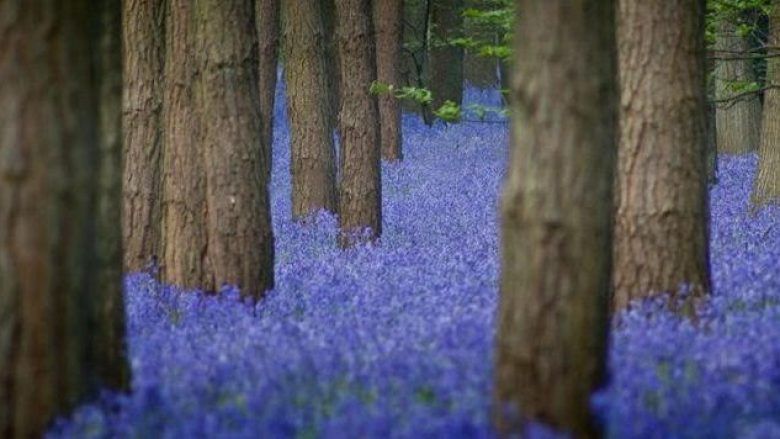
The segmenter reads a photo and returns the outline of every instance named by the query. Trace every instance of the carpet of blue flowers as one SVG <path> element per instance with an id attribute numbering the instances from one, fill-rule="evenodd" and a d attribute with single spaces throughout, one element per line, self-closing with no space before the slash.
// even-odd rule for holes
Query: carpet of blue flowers
<path id="1" fill-rule="evenodd" d="M 498 271 L 498 197 L 508 154 L 506 125 L 469 123 L 430 129 L 411 117 L 404 119 L 404 163 L 383 165 L 384 233 L 379 243 L 343 252 L 335 246 L 336 220 L 324 213 L 306 227 L 290 221 L 289 136 L 286 125 L 277 122 L 272 189 L 273 218 L 276 237 L 276 288 L 258 305 L 241 302 L 236 291 L 226 289 L 217 296 L 189 293 L 158 285 L 146 273 L 126 276 L 129 349 L 133 372 L 132 393 L 125 395 L 104 394 L 98 402 L 80 408 L 70 419 L 58 421 L 48 434 L 52 437 L 158 437 L 181 438 L 220 437 L 277 438 L 494 437 L 489 420 Z M 647 437 L 766 438 L 780 435 L 780 208 L 768 208 L 751 217 L 746 207 L 757 158 L 749 156 L 721 158 L 719 183 L 711 190 L 713 298 L 702 305 L 698 325 L 665 310 L 660 301 L 652 301 L 616 318 L 610 357 L 612 385 L 593 399 L 612 437 Z M 496 103 L 496 95 L 470 90 L 471 100 Z M 285 119 L 283 105 L 278 106 L 277 121 Z"/>

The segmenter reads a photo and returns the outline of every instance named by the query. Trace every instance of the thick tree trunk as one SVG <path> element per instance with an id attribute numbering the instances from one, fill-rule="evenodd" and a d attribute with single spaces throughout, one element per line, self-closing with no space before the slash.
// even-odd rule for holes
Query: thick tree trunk
<path id="1" fill-rule="evenodd" d="M 258 145 L 264 147 L 261 132 L 258 74 L 257 38 L 252 0 L 195 0 L 195 54 L 199 75 L 198 91 L 196 98 L 200 119 L 200 130 L 206 168 L 207 189 L 206 196 L 207 204 L 208 256 L 212 278 L 217 287 L 226 284 L 237 285 L 243 294 L 258 298 L 268 289 L 273 287 L 273 240 L 270 217 L 270 206 L 263 153 Z"/>
<path id="2" fill-rule="evenodd" d="M 196 100 L 197 89 L 195 82 L 200 73 L 196 64 L 195 53 L 194 12 L 191 0 L 167 0 L 168 9 L 165 19 L 165 87 L 163 95 L 164 159 L 162 182 L 163 193 L 162 206 L 162 250 L 161 273 L 163 281 L 188 288 L 200 288 L 211 291 L 216 288 L 208 257 L 206 217 L 207 213 L 206 192 L 206 167 L 203 162 L 202 131 Z"/>
<path id="3" fill-rule="evenodd" d="M 461 106 L 463 93 L 463 49 L 452 44 L 451 40 L 460 35 L 463 24 L 462 10 L 463 6 L 463 0 L 432 0 L 431 7 L 429 36 L 430 80 L 429 84 L 433 99 L 431 106 L 433 110 L 437 110 L 448 100 Z"/>
<path id="4" fill-rule="evenodd" d="M 397 87 L 401 86 L 400 71 L 400 55 L 402 39 L 403 0 L 373 1 L 374 15 L 374 20 L 376 28 L 377 78 L 379 82 Z M 390 94 L 379 95 L 380 134 L 382 159 L 392 161 L 402 159 L 401 109 L 399 100 Z"/>
<path id="5" fill-rule="evenodd" d="M 770 203 L 776 204 L 780 202 L 780 90 L 771 88 L 765 92 L 764 99 L 765 109 L 763 123 L 763 129 L 759 151 L 759 158 L 758 171 L 755 181 L 752 196 L 752 202 L 755 209 Z M 770 35 L 767 43 L 768 47 L 780 47 L 780 1 L 774 0 L 770 14 Z M 780 85 L 780 58 L 774 57 L 767 59 L 767 84 L 775 86 Z"/>
<path id="6" fill-rule="evenodd" d="M 336 167 L 330 117 L 330 105 L 325 54 L 326 37 L 323 32 L 320 0 L 282 1 L 286 83 L 291 132 L 292 218 L 302 218 L 319 209 L 336 212 Z"/>
<path id="7" fill-rule="evenodd" d="M 127 388 L 129 384 L 129 365 L 126 360 L 125 335 L 125 313 L 123 301 L 122 192 L 122 47 L 120 30 L 122 23 L 122 0 L 103 0 L 95 6 L 100 10 L 97 61 L 99 120 L 99 155 L 97 183 L 97 220 L 96 231 L 99 238 L 96 242 L 98 267 L 96 288 L 92 291 L 95 315 L 92 356 L 98 377 L 103 384 L 115 388 Z"/>
<path id="8" fill-rule="evenodd" d="M 516 1 L 517 16 L 515 46 L 519 62 L 513 76 L 513 114 L 511 163 L 502 198 L 502 263 L 495 393 L 497 401 L 496 421 L 499 432 L 520 433 L 528 421 L 542 422 L 580 437 L 595 437 L 598 433 L 590 414 L 590 395 L 605 381 L 611 260 L 613 179 L 616 153 L 616 84 L 613 3 L 582 0 Z"/>
<path id="9" fill-rule="evenodd" d="M 685 283 L 697 296 L 709 290 L 708 212 L 705 129 L 705 98 L 703 38 L 704 24 L 704 1 L 698 0 L 651 1 L 619 0 L 618 32 L 621 93 L 621 119 L 618 167 L 618 204 L 615 235 L 615 309 L 623 308 L 633 299 L 666 291 L 674 294 Z M 647 34 L 654 35 L 655 44 L 647 44 Z"/>
<path id="10" fill-rule="evenodd" d="M 279 0 L 256 0 L 256 29 L 259 45 L 259 62 L 258 66 L 260 101 L 260 113 L 262 132 L 263 157 L 264 157 L 266 180 L 270 181 L 272 164 L 273 126 L 277 74 L 280 26 L 280 9 Z"/>
<path id="11" fill-rule="evenodd" d="M 124 56 L 123 139 L 124 156 L 123 181 L 123 232 L 125 252 L 125 266 L 127 270 L 137 271 L 145 268 L 155 256 L 162 256 L 160 248 L 160 223 L 162 138 L 161 134 L 162 88 L 164 29 L 161 20 L 164 3 L 156 0 L 123 0 L 123 39 L 125 47 Z"/>
<path id="12" fill-rule="evenodd" d="M 716 116 L 717 148 L 720 153 L 742 153 L 757 149 L 760 140 L 761 124 L 761 105 L 758 94 L 731 101 L 718 103 L 716 109 Z M 739 94 L 732 88 L 740 83 L 755 81 L 751 60 L 738 58 L 744 58 L 744 53 L 734 52 L 746 52 L 749 48 L 747 40 L 738 34 L 733 20 L 723 19 L 719 24 L 719 31 L 715 48 L 719 57 L 726 58 L 733 55 L 739 59 L 725 60 L 718 60 L 714 74 L 715 82 L 715 95 L 717 100 L 727 99 Z"/>
<path id="13" fill-rule="evenodd" d="M 0 250 L 0 436 L 7 438 L 39 437 L 54 416 L 62 414 L 95 393 L 101 383 L 119 383 L 103 366 L 120 363 L 103 355 L 122 352 L 121 347 L 104 345 L 111 337 L 93 337 L 96 330 L 106 329 L 95 318 L 113 298 L 95 288 L 120 269 L 121 259 L 105 239 L 120 240 L 115 230 L 108 237 L 95 234 L 104 232 L 107 219 L 102 213 L 109 190 L 117 196 L 119 173 L 115 172 L 109 182 L 106 168 L 116 165 L 116 121 L 119 115 L 117 88 L 115 76 L 104 76 L 103 66 L 109 64 L 96 40 L 102 9 L 83 1 L 1 1 L 0 5 L 0 104 Z M 98 102 L 106 113 L 99 117 Z M 116 2 L 103 7 L 120 6 Z M 110 150 L 110 157 L 100 157 Z"/>
<path id="14" fill-rule="evenodd" d="M 376 68 L 373 27 L 371 17 L 371 6 L 369 0 L 336 0 L 340 70 L 341 107 L 339 116 L 342 152 L 342 164 L 339 192 L 339 212 L 340 242 L 343 247 L 354 243 L 353 233 L 368 227 L 371 231 L 367 238 L 373 239 L 381 235 L 381 173 L 377 99 L 369 91 L 370 84 L 376 79 Z"/>

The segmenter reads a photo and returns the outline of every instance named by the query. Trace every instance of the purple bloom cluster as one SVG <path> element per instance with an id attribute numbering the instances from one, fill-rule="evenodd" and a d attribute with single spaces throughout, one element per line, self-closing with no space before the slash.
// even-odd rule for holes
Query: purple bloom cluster
<path id="1" fill-rule="evenodd" d="M 383 165 L 383 235 L 380 242 L 345 251 L 336 248 L 336 220 L 323 212 L 305 226 L 290 221 L 289 133 L 286 124 L 278 124 L 275 133 L 272 209 L 276 240 L 276 288 L 256 305 L 241 300 L 236 290 L 227 287 L 216 297 L 160 285 L 146 274 L 129 274 L 126 279 L 129 348 L 133 374 L 131 394 L 108 394 L 52 427 L 49 437 L 248 437 L 340 438 L 349 437 L 479 438 L 496 436 L 490 426 L 494 326 L 498 277 L 498 196 L 507 160 L 507 128 L 497 123 L 426 127 L 415 117 L 404 117 L 404 163 Z M 620 317 L 611 350 L 612 384 L 593 398 L 613 437 L 780 437 L 780 311 L 780 279 L 775 275 L 780 263 L 780 234 L 777 209 L 765 209 L 754 218 L 747 214 L 745 205 L 756 160 L 749 156 L 723 159 L 720 184 L 713 189 L 712 253 L 715 290 L 712 300 L 703 305 L 701 324 L 695 327 L 651 301 Z M 468 91 L 469 99 L 493 105 L 499 99 L 495 93 Z M 533 436 L 554 437 L 556 433 L 536 425 Z M 286 121 L 283 105 L 279 105 L 276 121 Z"/>

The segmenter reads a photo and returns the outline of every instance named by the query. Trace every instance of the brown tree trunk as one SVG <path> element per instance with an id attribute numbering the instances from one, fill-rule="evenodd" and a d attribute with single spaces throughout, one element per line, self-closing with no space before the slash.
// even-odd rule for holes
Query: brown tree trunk
<path id="1" fill-rule="evenodd" d="M 163 98 L 164 153 L 162 183 L 163 192 L 162 207 L 162 248 L 161 275 L 164 282 L 190 288 L 201 288 L 212 291 L 216 288 L 208 258 L 206 217 L 207 213 L 206 192 L 207 179 L 203 156 L 200 116 L 196 101 L 197 88 L 195 82 L 200 74 L 195 57 L 195 45 L 194 12 L 191 0 L 168 0 L 165 21 L 165 84 Z"/>
<path id="2" fill-rule="evenodd" d="M 377 77 L 378 82 L 398 87 L 401 85 L 400 74 L 400 54 L 402 41 L 401 37 L 403 13 L 403 0 L 373 1 L 374 22 L 376 27 Z M 401 109 L 399 100 L 390 94 L 385 94 L 378 97 L 379 103 L 381 152 L 383 159 L 391 161 L 402 159 Z"/>
<path id="3" fill-rule="evenodd" d="M 742 153 L 757 149 L 760 141 L 761 125 L 761 105 L 758 95 L 754 94 L 737 100 L 718 103 L 716 107 L 716 128 L 717 148 L 720 153 Z M 742 57 L 743 59 L 717 60 L 714 75 L 716 100 L 723 100 L 740 94 L 732 88 L 739 83 L 755 81 L 755 76 L 752 69 L 751 59 L 744 59 L 744 53 L 735 54 L 734 52 L 746 52 L 749 48 L 747 40 L 738 34 L 734 20 L 724 19 L 719 23 L 719 31 L 715 47 L 717 56 L 723 58 L 731 56 Z"/>
<path id="4" fill-rule="evenodd" d="M 448 100 L 461 106 L 463 93 L 463 49 L 452 44 L 451 40 L 460 35 L 463 24 L 462 12 L 463 6 L 463 0 L 432 0 L 431 8 L 429 37 L 430 79 L 429 84 L 433 99 L 431 106 L 433 110 L 437 110 Z"/>
<path id="5" fill-rule="evenodd" d="M 97 276 L 97 285 L 93 292 L 95 297 L 91 300 L 95 314 L 92 356 L 97 375 L 103 385 L 123 389 L 129 387 L 129 365 L 126 360 L 125 333 L 125 315 L 123 298 L 122 195 L 122 46 L 121 40 L 122 0 L 104 0 L 96 5 L 100 15 L 97 56 L 98 100 L 99 115 L 98 122 L 99 159 L 97 181 L 97 235 L 100 239 L 96 241 L 98 267 Z"/>
<path id="6" fill-rule="evenodd" d="M 107 96 L 117 92 L 115 76 L 104 76 L 102 48 L 95 39 L 103 9 L 82 1 L 8 1 L 0 2 L 0 102 L 3 109 L 0 115 L 0 436 L 6 438 L 40 437 L 50 421 L 96 393 L 101 380 L 116 383 L 97 360 L 119 365 L 101 354 L 122 351 L 115 346 L 103 346 L 108 337 L 94 338 L 96 310 L 100 312 L 113 297 L 95 293 L 99 283 L 121 270 L 120 266 L 104 266 L 108 263 L 122 264 L 118 256 L 103 259 L 105 249 L 114 248 L 103 239 L 119 239 L 114 230 L 111 237 L 102 236 L 107 218 L 100 213 L 109 189 L 115 193 L 120 183 L 102 178 L 110 162 L 115 167 L 117 141 L 108 146 L 109 131 L 116 137 L 115 122 L 119 116 L 118 96 Z M 99 117 L 98 101 L 103 105 L 104 115 Z M 118 180 L 121 175 L 116 171 L 111 178 Z M 100 157 L 111 148 L 110 157 Z"/>
<path id="7" fill-rule="evenodd" d="M 123 145 L 124 151 L 123 188 L 123 232 L 125 252 L 125 269 L 132 271 L 137 271 L 145 268 L 155 256 L 162 256 L 160 246 L 160 223 L 162 138 L 161 134 L 162 90 L 162 81 L 164 49 L 164 28 L 159 19 L 163 13 L 163 2 L 155 0 L 123 0 L 123 41 L 128 50 L 124 51 Z"/>
<path id="8" fill-rule="evenodd" d="M 649 1 L 619 0 L 618 31 L 621 96 L 621 119 L 617 183 L 618 189 L 615 240 L 615 286 L 614 309 L 626 307 L 632 299 L 664 292 L 676 293 L 683 283 L 693 290 L 694 297 L 709 290 L 708 212 L 705 129 L 704 36 L 704 1 L 698 0 Z M 647 44 L 647 34 L 654 35 L 655 44 Z"/>
<path id="9" fill-rule="evenodd" d="M 496 419 L 499 432 L 520 433 L 528 421 L 543 422 L 579 437 L 595 437 L 599 434 L 590 413 L 590 396 L 605 380 L 611 262 L 613 180 L 616 151 L 616 70 L 613 2 L 593 2 L 586 0 L 520 0 L 516 2 L 517 19 L 514 46 L 519 60 L 512 77 L 512 156 L 502 198 L 502 259 L 496 375 Z"/>
<path id="10" fill-rule="evenodd" d="M 256 0 L 256 28 L 259 45 L 259 63 L 258 67 L 260 100 L 260 113 L 262 132 L 263 158 L 264 157 L 266 180 L 270 182 L 270 176 L 272 165 L 273 126 L 278 59 L 280 24 L 280 9 L 279 0 Z"/>
<path id="11" fill-rule="evenodd" d="M 329 118 L 330 128 L 331 132 L 338 129 L 338 114 L 340 106 L 339 78 L 340 78 L 338 57 L 337 40 L 336 38 L 337 26 L 335 14 L 335 0 L 320 0 L 320 4 L 324 36 L 326 78 L 328 86 L 327 91 Z"/>
<path id="12" fill-rule="evenodd" d="M 765 92 L 764 99 L 765 109 L 763 123 L 763 129 L 759 151 L 759 157 L 758 172 L 754 184 L 752 196 L 752 202 L 755 209 L 765 205 L 780 203 L 780 91 L 776 88 L 770 88 Z M 769 47 L 780 47 L 780 1 L 774 0 L 769 17 L 770 23 Z M 767 58 L 767 85 L 780 86 L 780 57 Z"/>
<path id="13" fill-rule="evenodd" d="M 195 0 L 195 54 L 199 75 L 198 91 L 196 98 L 200 120 L 200 132 L 206 166 L 205 175 L 208 182 L 206 196 L 207 203 L 208 257 L 212 278 L 216 286 L 226 284 L 237 285 L 244 295 L 258 298 L 268 289 L 273 287 L 273 240 L 270 217 L 270 205 L 263 152 L 257 145 L 264 147 L 261 132 L 258 70 L 257 38 L 252 0 Z"/>
<path id="14" fill-rule="evenodd" d="M 367 228 L 371 229 L 369 240 L 381 235 L 381 173 L 377 99 L 369 91 L 370 84 L 376 79 L 376 62 L 370 0 L 336 0 L 340 70 L 341 109 L 339 114 L 342 154 L 342 165 L 339 192 L 339 212 L 340 242 L 342 246 L 350 246 L 354 241 L 353 232 Z"/>
<path id="15" fill-rule="evenodd" d="M 320 0 L 282 1 L 285 62 L 284 66 L 286 82 L 291 134 L 292 212 L 293 218 L 302 218 L 316 210 L 323 209 L 336 212 L 336 176 L 335 157 L 330 118 L 330 105 L 325 54 L 326 37 L 323 33 Z"/>

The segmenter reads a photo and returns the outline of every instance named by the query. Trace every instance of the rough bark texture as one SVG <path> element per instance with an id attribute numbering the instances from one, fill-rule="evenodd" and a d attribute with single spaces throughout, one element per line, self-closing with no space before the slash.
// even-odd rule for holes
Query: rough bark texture
<path id="1" fill-rule="evenodd" d="M 336 0 L 340 70 L 341 109 L 339 114 L 342 154 L 342 165 L 339 192 L 339 212 L 340 242 L 343 247 L 354 243 L 353 232 L 369 227 L 370 235 L 361 237 L 373 239 L 381 235 L 381 201 L 380 154 L 377 99 L 369 91 L 370 84 L 376 79 L 376 65 L 370 0 Z"/>
<path id="2" fill-rule="evenodd" d="M 336 172 L 334 146 L 331 127 L 325 49 L 326 39 L 323 33 L 320 9 L 320 0 L 282 1 L 285 63 L 285 73 L 291 133 L 292 212 L 293 218 L 302 218 L 320 208 L 336 212 Z"/>
<path id="3" fill-rule="evenodd" d="M 84 1 L 31 1 L 12 0 L 0 2 L 0 111 L 0 438 L 38 438 L 55 415 L 61 415 L 96 392 L 106 370 L 94 362 L 103 357 L 95 353 L 118 352 L 115 348 L 100 345 L 106 337 L 93 338 L 96 312 L 103 309 L 106 296 L 96 289 L 104 268 L 116 273 L 121 267 L 103 267 L 98 249 L 109 248 L 95 232 L 102 232 L 105 219 L 95 213 L 107 187 L 115 191 L 119 183 L 98 180 L 107 164 L 116 158 L 101 159 L 108 120 L 117 120 L 107 113 L 102 126 L 98 116 L 98 102 L 110 102 L 118 117 L 118 96 L 99 95 L 98 82 L 105 93 L 117 91 L 112 81 L 102 78 L 98 39 L 101 9 Z"/>
<path id="4" fill-rule="evenodd" d="M 195 83 L 200 74 L 195 57 L 194 11 L 191 0 L 168 0 L 165 21 L 165 58 L 163 104 L 164 151 L 162 185 L 162 241 L 160 273 L 163 281 L 188 288 L 201 288 L 212 291 L 216 288 L 207 251 L 208 247 L 206 189 L 207 179 L 202 146 L 202 126 L 196 100 L 197 89 Z"/>
<path id="5" fill-rule="evenodd" d="M 256 29 L 259 45 L 259 61 L 258 66 L 260 101 L 260 114 L 262 130 L 263 157 L 264 157 L 266 180 L 270 182 L 270 176 L 272 165 L 273 126 L 278 59 L 280 26 L 280 9 L 279 0 L 256 0 Z"/>
<path id="6" fill-rule="evenodd" d="M 730 101 L 717 104 L 716 111 L 717 148 L 720 153 L 742 153 L 757 149 L 759 144 L 761 131 L 761 105 L 758 95 L 754 94 L 734 101 Z M 732 59 L 730 60 L 718 60 L 714 74 L 716 100 L 727 99 L 738 94 L 733 88 L 735 84 L 755 81 L 751 59 Z M 744 58 L 744 53 L 733 52 L 746 52 L 749 48 L 746 38 L 738 35 L 734 20 L 724 19 L 720 23 L 715 48 L 719 57 L 726 58 L 730 55 Z"/>
<path id="7" fill-rule="evenodd" d="M 160 256 L 160 215 L 162 142 L 161 131 L 163 53 L 164 43 L 162 17 L 164 12 L 161 1 L 155 0 L 123 0 L 123 39 L 125 47 L 130 49 L 124 51 L 123 143 L 124 153 L 123 182 L 123 232 L 125 269 L 132 271 L 137 271 L 145 268 L 154 256 Z"/>
<path id="8" fill-rule="evenodd" d="M 195 53 L 199 74 L 199 89 L 196 95 L 201 125 L 201 139 L 206 166 L 205 173 L 208 182 L 206 196 L 207 204 L 208 256 L 213 282 L 217 287 L 226 284 L 237 285 L 243 294 L 258 298 L 268 289 L 273 287 L 273 240 L 270 217 L 270 206 L 263 153 L 257 146 L 262 144 L 258 82 L 257 39 L 253 0 L 195 0 Z"/>
<path id="9" fill-rule="evenodd" d="M 752 202 L 755 209 L 764 205 L 780 203 L 780 90 L 776 88 L 771 88 L 765 92 L 764 98 L 765 112 L 764 110 L 763 128 L 759 152 L 759 158 L 758 171 L 754 185 L 752 196 Z M 780 1 L 774 0 L 772 4 L 772 9 L 769 17 L 770 21 L 770 34 L 767 46 L 772 47 L 780 47 Z M 780 85 L 780 58 L 774 57 L 767 59 L 767 83 L 776 86 Z"/>
<path id="10" fill-rule="evenodd" d="M 447 100 L 451 101 L 458 105 L 462 104 L 463 88 L 463 49 L 451 44 L 451 40 L 460 35 L 463 24 L 463 19 L 461 15 L 463 7 L 463 0 L 431 0 L 430 28 L 429 33 L 430 80 L 429 84 L 433 99 L 431 106 L 433 110 L 437 110 Z"/>
<path id="11" fill-rule="evenodd" d="M 122 47 L 120 30 L 122 23 L 122 0 L 104 0 L 92 7 L 98 7 L 100 16 L 99 31 L 96 39 L 98 46 L 97 51 L 96 74 L 98 81 L 99 116 L 98 121 L 99 145 L 97 187 L 97 234 L 99 238 L 96 242 L 97 258 L 97 282 L 93 299 L 95 315 L 92 348 L 91 353 L 98 377 L 103 384 L 115 388 L 128 388 L 130 372 L 126 358 L 125 331 L 125 313 L 123 301 L 122 192 Z"/>
<path id="12" fill-rule="evenodd" d="M 402 39 L 403 0 L 373 1 L 374 15 L 374 22 L 376 27 L 377 79 L 380 83 L 389 84 L 397 87 L 401 86 L 400 73 L 400 58 Z M 399 100 L 390 94 L 385 94 L 378 97 L 379 104 L 381 153 L 383 159 L 391 161 L 402 159 L 401 109 Z"/>
<path id="13" fill-rule="evenodd" d="M 496 375 L 497 428 L 504 433 L 520 433 L 528 421 L 543 422 L 581 438 L 598 436 L 589 408 L 590 394 L 604 382 L 611 269 L 611 240 L 613 181 L 616 151 L 616 86 L 613 2 L 594 2 L 583 0 L 516 1 L 517 16 L 515 46 L 518 62 L 512 81 L 513 122 L 511 163 L 502 198 L 502 261 Z"/>
<path id="14" fill-rule="evenodd" d="M 325 55 L 326 80 L 328 85 L 327 92 L 329 118 L 330 128 L 331 132 L 338 129 L 338 113 L 340 106 L 339 77 L 340 79 L 336 33 L 335 0 L 320 0 L 320 6 L 323 28 Z"/>
<path id="15" fill-rule="evenodd" d="M 709 290 L 708 205 L 706 178 L 705 97 L 703 40 L 704 2 L 700 0 L 678 0 L 646 2 L 619 0 L 618 31 L 621 95 L 621 119 L 617 183 L 618 189 L 615 240 L 615 285 L 614 308 L 623 308 L 633 299 L 666 291 L 674 294 L 682 284 L 688 285 L 696 296 Z"/>

